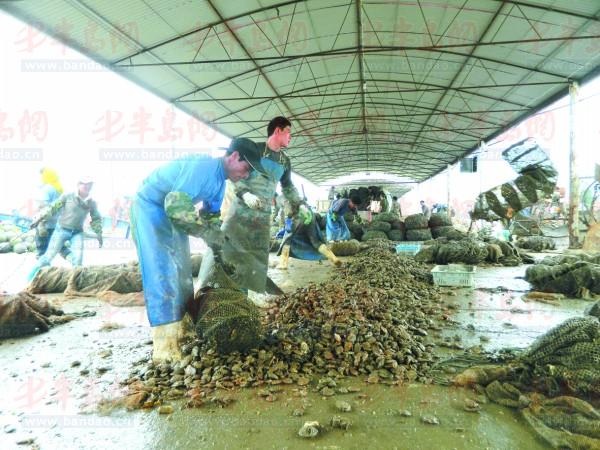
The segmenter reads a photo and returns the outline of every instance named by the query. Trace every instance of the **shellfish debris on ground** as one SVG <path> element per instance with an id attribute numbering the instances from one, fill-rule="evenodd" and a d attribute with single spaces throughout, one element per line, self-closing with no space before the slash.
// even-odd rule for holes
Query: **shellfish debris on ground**
<path id="1" fill-rule="evenodd" d="M 293 292 L 277 297 L 263 313 L 264 341 L 257 347 L 246 352 L 218 353 L 214 342 L 198 337 L 184 344 L 181 349 L 182 361 L 154 365 L 151 361 L 135 365 L 127 381 L 130 387 L 140 381 L 152 392 L 154 402 L 159 406 L 162 399 L 182 397 L 191 390 L 201 388 L 209 392 L 219 389 L 230 391 L 239 387 L 271 387 L 284 384 L 311 385 L 324 396 L 346 392 L 337 385 L 340 379 L 350 376 L 390 385 L 407 381 L 427 382 L 427 373 L 436 360 L 427 330 L 435 328 L 434 318 L 443 319 L 447 313 L 441 300 L 439 289 L 432 284 L 429 268 L 411 258 L 395 254 L 384 248 L 372 248 L 361 253 L 334 273 L 329 281 L 319 284 L 310 284 Z M 356 392 L 357 388 L 349 387 L 347 392 Z"/>
<path id="2" fill-rule="evenodd" d="M 303 438 L 314 438 L 318 435 L 321 430 L 321 427 L 318 421 L 312 421 L 308 422 L 305 422 L 298 432 L 298 435 Z"/>
<path id="3" fill-rule="evenodd" d="M 422 416 L 421 417 L 421 422 L 426 423 L 424 424 L 439 425 L 440 423 L 439 419 L 435 416 L 431 415 L 424 415 Z"/>
<path id="4" fill-rule="evenodd" d="M 350 412 L 352 409 L 351 405 L 348 402 L 344 401 L 336 401 L 335 403 L 335 407 L 338 411 L 343 412 Z"/>
<path id="5" fill-rule="evenodd" d="M 347 419 L 343 418 L 339 416 L 334 416 L 330 421 L 330 425 L 334 428 L 338 428 L 340 429 L 347 430 L 351 427 L 352 423 Z"/>

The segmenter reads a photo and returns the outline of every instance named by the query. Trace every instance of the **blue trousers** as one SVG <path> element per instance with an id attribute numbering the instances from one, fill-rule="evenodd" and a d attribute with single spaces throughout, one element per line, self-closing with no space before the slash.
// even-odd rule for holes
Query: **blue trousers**
<path id="1" fill-rule="evenodd" d="M 73 266 L 81 266 L 83 255 L 83 232 L 79 230 L 71 230 L 63 228 L 58 224 L 52 233 L 46 252 L 39 258 L 38 263 L 39 268 L 50 265 L 55 256 L 63 250 L 64 244 L 68 241 L 70 241 L 70 256 L 67 258 Z"/>

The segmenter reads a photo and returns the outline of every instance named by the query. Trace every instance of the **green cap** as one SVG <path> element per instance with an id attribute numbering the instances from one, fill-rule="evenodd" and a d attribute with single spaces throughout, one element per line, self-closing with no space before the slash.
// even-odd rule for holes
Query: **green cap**
<path id="1" fill-rule="evenodd" d="M 236 138 L 232 140 L 226 153 L 230 154 L 237 151 L 242 159 L 248 162 L 252 169 L 263 175 L 267 175 L 261 163 L 261 151 L 258 145 L 248 138 Z"/>

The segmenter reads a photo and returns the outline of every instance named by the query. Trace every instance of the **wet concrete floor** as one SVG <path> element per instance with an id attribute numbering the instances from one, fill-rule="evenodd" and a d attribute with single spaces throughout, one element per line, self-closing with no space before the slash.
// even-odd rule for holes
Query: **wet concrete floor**
<path id="1" fill-rule="evenodd" d="M 227 449 L 298 449 L 303 448 L 326 449 L 469 449 L 546 448 L 514 411 L 486 402 L 478 414 L 462 411 L 462 400 L 475 397 L 471 391 L 460 388 L 415 384 L 396 386 L 368 385 L 361 379 L 349 378 L 340 382 L 340 386 L 361 388 L 361 392 L 327 398 L 289 386 L 275 394 L 276 402 L 266 402 L 253 388 L 227 393 L 237 401 L 225 408 L 182 409 L 184 402 L 173 401 L 174 414 L 160 416 L 156 410 L 131 412 L 102 406 L 107 402 L 124 394 L 120 382 L 128 376 L 132 365 L 145 359 L 151 350 L 150 332 L 143 307 L 116 308 L 95 299 L 63 299 L 60 294 L 46 296 L 67 312 L 88 312 L 96 314 L 54 328 L 44 334 L 0 342 L 0 448 L 137 449 L 191 449 L 204 448 Z M 522 266 L 514 268 L 490 267 L 477 269 L 474 289 L 445 289 L 444 300 L 453 305 L 455 313 L 436 339 L 458 342 L 465 347 L 480 345 L 485 349 L 527 346 L 533 339 L 570 316 L 580 315 L 589 302 L 578 300 L 562 300 L 559 306 L 521 300 L 529 285 L 520 278 L 526 268 Z M 319 281 L 326 279 L 331 269 L 330 264 L 290 260 L 289 274 L 270 268 L 271 277 L 286 291 L 312 280 Z M 301 439 L 297 433 L 304 421 L 316 421 L 325 426 L 335 414 L 352 422 L 348 430 L 332 429 L 311 440 Z M 31 255 L 0 255 L 0 273 L 7 274 L 25 257 L 31 263 Z M 336 412 L 335 400 L 346 400 L 352 407 L 351 413 Z M 439 419 L 439 425 L 424 424 L 420 417 L 430 415 Z M 118 262 L 134 255 L 123 252 L 109 262 Z M 292 411 L 304 406 L 305 416 L 293 416 Z M 399 413 L 408 410 L 412 415 L 406 418 Z M 94 261 L 94 253 L 90 252 L 88 261 Z"/>

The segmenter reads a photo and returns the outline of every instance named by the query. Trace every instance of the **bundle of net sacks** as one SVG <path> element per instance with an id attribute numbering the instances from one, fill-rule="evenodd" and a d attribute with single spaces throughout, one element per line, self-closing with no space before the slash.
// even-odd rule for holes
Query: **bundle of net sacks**
<path id="1" fill-rule="evenodd" d="M 537 252 L 542 252 L 546 250 L 553 250 L 556 248 L 556 244 L 553 238 L 542 236 L 530 236 L 519 238 L 516 242 L 516 244 L 519 248 L 531 250 Z"/>
<path id="2" fill-rule="evenodd" d="M 139 293 L 143 291 L 141 275 L 138 262 L 129 262 L 129 263 L 95 266 L 83 266 L 68 268 L 51 266 L 42 268 L 32 280 L 27 289 L 28 293 L 37 294 L 62 293 L 66 296 L 75 297 L 88 297 L 93 296 L 109 302 L 115 306 L 130 306 L 143 304 L 143 296 Z M 191 255 L 193 276 L 197 276 L 202 260 L 202 255 Z"/>
<path id="3" fill-rule="evenodd" d="M 415 256 L 415 260 L 426 263 L 443 264 L 459 263 L 473 265 L 481 264 L 485 262 L 501 264 L 505 266 L 515 266 L 525 263 L 533 263 L 533 258 L 521 252 L 512 243 L 490 238 L 484 240 L 478 239 L 475 235 L 452 229 L 446 236 L 425 242 L 422 248 Z"/>
<path id="4" fill-rule="evenodd" d="M 353 235 L 364 242 L 378 239 L 396 241 L 403 241 L 405 238 L 405 232 L 404 223 L 400 221 L 398 214 L 389 212 L 374 214 L 371 222 L 359 224 L 354 222 L 348 224 L 350 230 Z"/>
<path id="5" fill-rule="evenodd" d="M 471 367 L 453 378 L 453 384 L 473 387 L 477 393 L 496 403 L 516 409 L 541 437 L 555 449 L 600 449 L 600 414 L 589 402 L 596 402 L 600 396 L 600 324 L 596 317 L 576 317 L 565 321 L 534 341 L 532 345 L 514 358 L 501 364 L 488 364 Z"/>
<path id="6" fill-rule="evenodd" d="M 544 258 L 540 263 L 527 268 L 525 278 L 536 291 L 565 294 L 570 297 L 591 298 L 600 294 L 600 254 L 587 254 L 567 255 Z"/>

